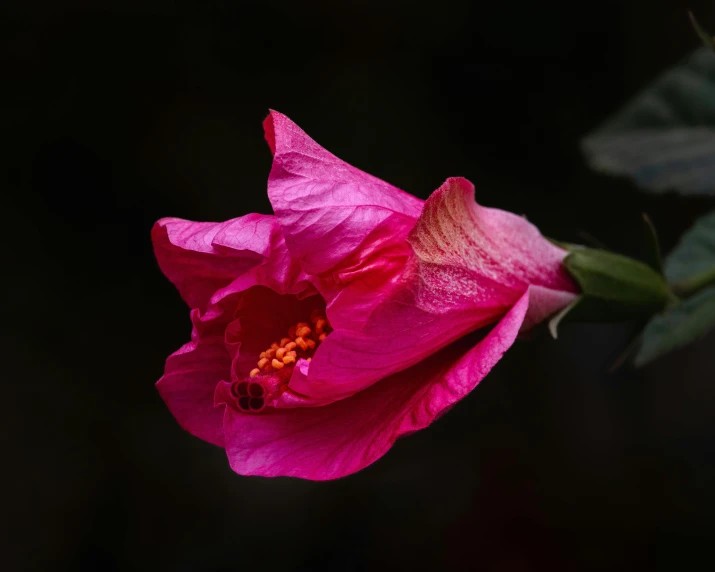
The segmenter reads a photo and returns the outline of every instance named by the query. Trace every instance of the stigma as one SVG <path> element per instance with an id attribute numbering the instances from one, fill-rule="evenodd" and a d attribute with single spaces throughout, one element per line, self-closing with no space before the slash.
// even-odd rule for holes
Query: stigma
<path id="1" fill-rule="evenodd" d="M 318 347 L 326 338 L 332 329 L 323 311 L 313 310 L 309 322 L 298 322 L 287 330 L 286 335 L 259 354 L 255 366 L 250 372 L 247 379 L 232 383 L 231 391 L 240 410 L 246 412 L 259 412 L 272 400 L 280 396 L 286 389 L 296 363 L 301 359 L 310 362 Z"/>

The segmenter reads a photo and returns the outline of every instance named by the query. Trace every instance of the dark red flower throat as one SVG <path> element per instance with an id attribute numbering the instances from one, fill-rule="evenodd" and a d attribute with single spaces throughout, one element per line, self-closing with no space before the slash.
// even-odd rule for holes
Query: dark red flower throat
<path id="1" fill-rule="evenodd" d="M 318 347 L 331 331 L 325 312 L 325 302 L 320 295 L 311 295 L 302 299 L 292 295 L 280 295 L 265 287 L 253 287 L 244 293 L 238 305 L 234 320 L 226 330 L 225 337 L 226 346 L 233 359 L 231 394 L 238 409 L 245 412 L 259 412 L 289 390 L 288 385 L 295 367 L 304 367 L 310 362 Z"/>

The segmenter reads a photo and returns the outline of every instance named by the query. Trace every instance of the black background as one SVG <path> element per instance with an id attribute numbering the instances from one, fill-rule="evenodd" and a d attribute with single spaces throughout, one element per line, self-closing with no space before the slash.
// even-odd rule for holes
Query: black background
<path id="1" fill-rule="evenodd" d="M 698 45 L 686 19 L 687 6 L 715 28 L 715 10 L 709 1 L 648 0 L 550 5 L 540 2 L 254 2 L 208 1 L 3 2 L 2 132 L 6 135 L 2 195 L 2 400 L 4 547 L 0 555 L 4 570 L 572 570 L 709 569 L 715 505 L 715 338 L 709 338 L 637 372 L 605 373 L 628 339 L 628 327 L 572 325 L 555 344 L 543 332 L 515 346 L 476 391 L 432 427 L 399 441 L 384 459 L 356 475 L 329 483 L 239 477 L 230 471 L 223 452 L 181 431 L 153 388 L 167 355 L 189 339 L 188 311 L 153 261 L 148 230 L 162 216 L 223 221 L 253 211 L 270 212 L 264 188 L 271 160 L 260 125 L 269 107 L 284 112 L 337 156 L 423 198 L 450 176 L 463 175 L 475 182 L 479 202 L 525 214 L 549 236 L 579 242 L 586 232 L 616 250 L 638 255 L 641 211 L 652 214 L 666 249 L 712 202 L 640 194 L 629 184 L 588 173 L 579 154 L 578 139 L 657 74 Z"/>

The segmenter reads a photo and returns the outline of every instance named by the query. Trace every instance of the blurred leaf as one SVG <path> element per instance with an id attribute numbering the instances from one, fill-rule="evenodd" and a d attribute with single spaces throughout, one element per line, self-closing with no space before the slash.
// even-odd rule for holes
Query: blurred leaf
<path id="1" fill-rule="evenodd" d="M 715 326 L 715 245 L 715 210 L 697 221 L 689 231 L 684 234 L 679 244 L 666 260 L 665 273 L 669 280 L 676 285 L 676 289 L 690 289 L 694 294 L 678 305 L 653 318 L 646 327 L 643 333 L 643 342 L 635 360 L 637 366 L 643 365 L 664 354 L 699 339 Z"/>
<path id="2" fill-rule="evenodd" d="M 707 333 L 715 324 L 715 287 L 711 287 L 682 302 L 676 307 L 664 313 L 654 317 L 648 324 L 643 333 L 643 341 L 640 349 L 635 359 L 635 366 L 641 366 L 664 354 L 693 342 Z"/>
<path id="3" fill-rule="evenodd" d="M 582 141 L 583 152 L 592 168 L 609 174 L 630 177 L 643 189 L 658 192 L 674 189 L 684 194 L 715 194 L 715 56 L 711 49 L 700 48 L 677 66 L 663 74 L 608 121 Z"/>
<path id="4" fill-rule="evenodd" d="M 695 223 L 681 238 L 679 243 L 667 258 L 665 266 L 665 274 L 670 283 L 676 283 L 691 279 L 696 275 L 709 271 L 715 266 L 715 211 L 714 211 L 698 219 Z"/>

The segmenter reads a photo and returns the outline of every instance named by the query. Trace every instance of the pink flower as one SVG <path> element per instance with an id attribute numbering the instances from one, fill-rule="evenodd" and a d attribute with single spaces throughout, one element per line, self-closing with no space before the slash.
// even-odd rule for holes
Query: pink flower
<path id="1" fill-rule="evenodd" d="M 521 217 L 475 204 L 473 185 L 461 178 L 449 179 L 424 202 L 339 160 L 312 140 L 288 118 L 273 111 L 263 124 L 274 159 L 267 190 L 275 215 L 252 214 L 222 223 L 200 223 L 171 218 L 159 220 L 151 232 L 159 265 L 191 308 L 192 340 L 168 358 L 157 389 L 180 424 L 194 435 L 225 448 L 232 468 L 241 475 L 290 476 L 319 480 L 338 478 L 360 470 L 384 455 L 398 436 L 423 428 L 472 390 L 513 343 L 518 333 L 569 304 L 577 289 L 560 265 L 565 252 L 544 239 L 536 228 Z M 486 326 L 494 326 L 481 340 L 474 332 Z"/>

